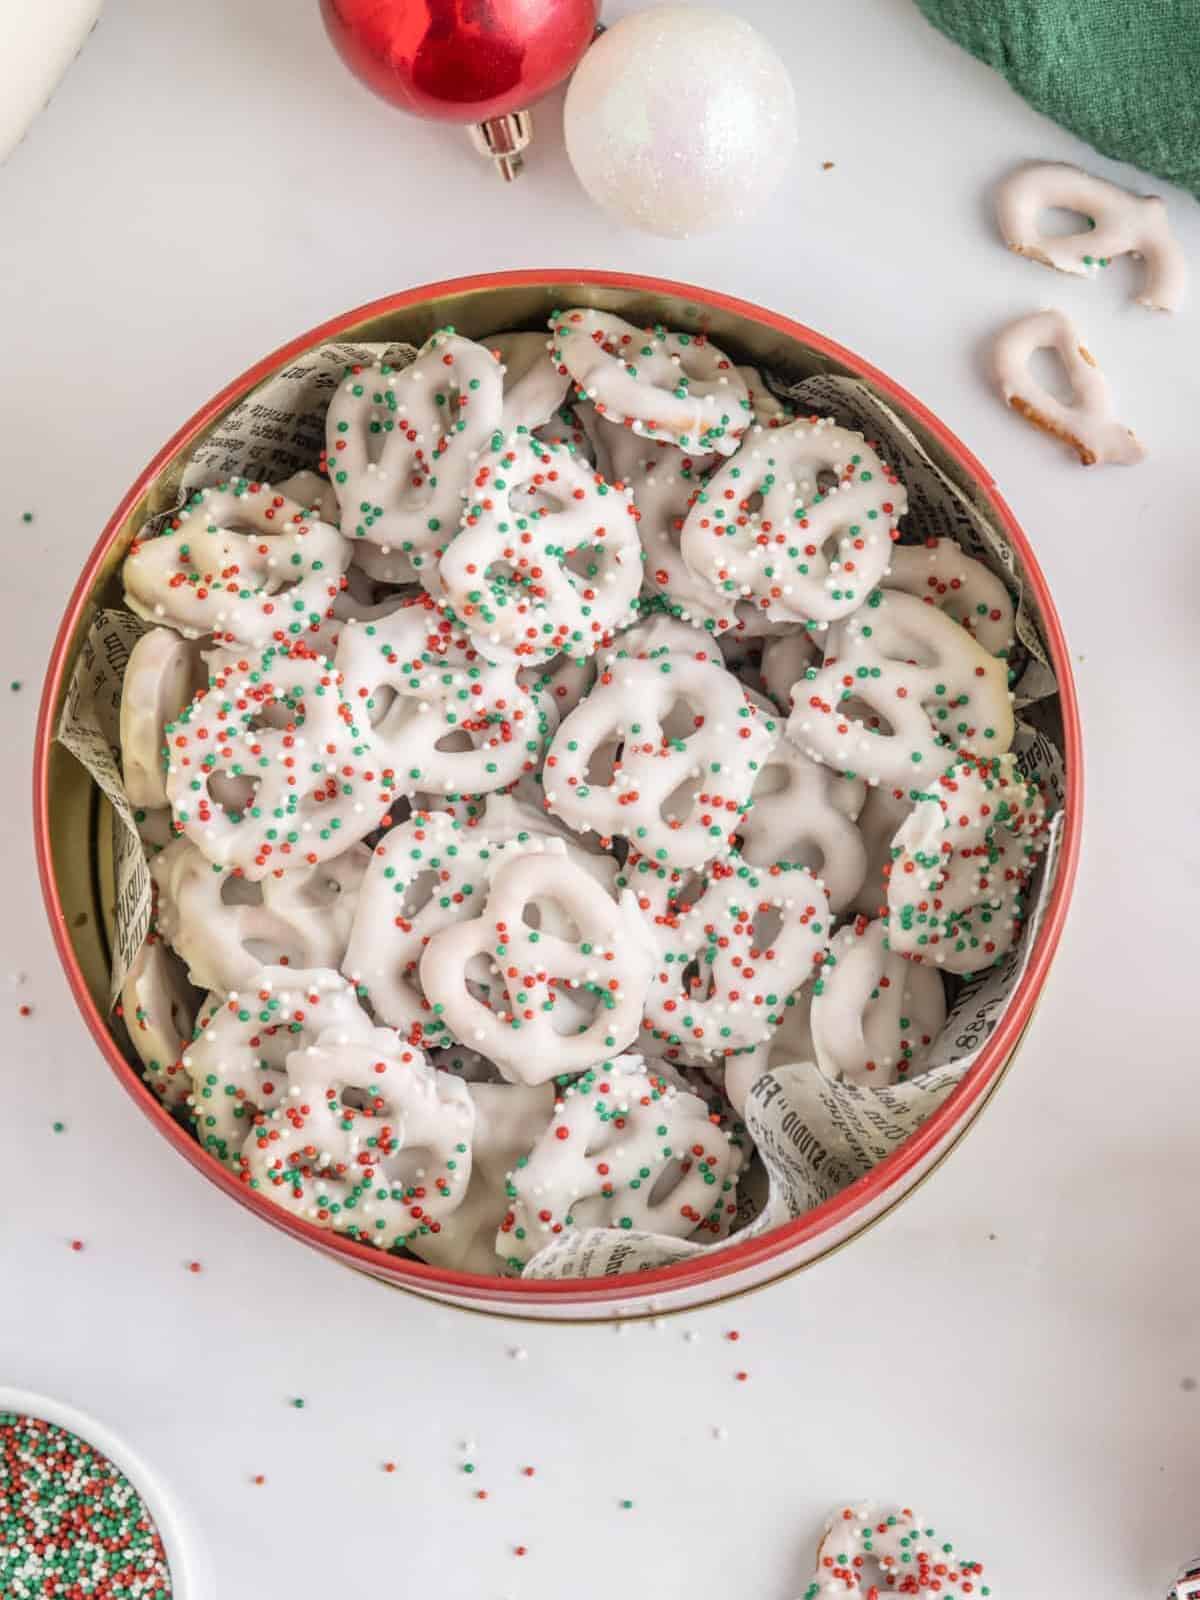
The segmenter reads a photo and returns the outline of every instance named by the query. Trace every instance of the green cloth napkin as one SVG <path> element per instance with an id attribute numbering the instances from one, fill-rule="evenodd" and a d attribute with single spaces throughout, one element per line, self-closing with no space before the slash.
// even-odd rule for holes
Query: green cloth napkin
<path id="1" fill-rule="evenodd" d="M 1033 105 L 1108 156 L 1133 164 L 1200 195 L 1200 0 L 915 0 L 926 17 L 960 45 L 998 71 Z"/>

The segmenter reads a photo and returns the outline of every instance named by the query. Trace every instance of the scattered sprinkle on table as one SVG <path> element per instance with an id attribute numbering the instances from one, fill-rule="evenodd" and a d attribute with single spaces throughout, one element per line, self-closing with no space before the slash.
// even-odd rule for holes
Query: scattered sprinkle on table
<path id="1" fill-rule="evenodd" d="M 139 1493 L 110 1460 L 77 1436 L 40 1418 L 0 1411 L 0 1593 L 8 1600 L 40 1600 L 44 1596 L 88 1596 L 95 1600 L 167 1600 L 173 1589 L 162 1540 Z"/>
<path id="2" fill-rule="evenodd" d="M 305 1406 L 305 1401 L 303 1397 L 293 1397 L 290 1402 L 291 1406 L 295 1409 L 303 1409 Z"/>
<path id="3" fill-rule="evenodd" d="M 533 1477 L 535 1474 L 535 1467 L 528 1465 L 522 1468 L 522 1475 L 526 1477 Z"/>
<path id="4" fill-rule="evenodd" d="M 734 1374 L 736 1381 L 741 1382 L 747 1381 L 749 1377 L 749 1373 L 744 1370 L 739 1370 Z"/>
<path id="5" fill-rule="evenodd" d="M 15 692 L 19 692 L 22 687 L 22 681 L 15 679 L 10 682 L 10 691 Z"/>
<path id="6" fill-rule="evenodd" d="M 26 511 L 22 513 L 22 522 L 26 524 L 32 523 L 34 519 L 34 513 L 31 511 Z"/>
<path id="7" fill-rule="evenodd" d="M 528 1352 L 526 1348 L 522 1346 L 516 1346 L 510 1348 L 508 1353 L 511 1359 L 517 1361 L 522 1361 L 526 1360 L 528 1356 Z"/>
<path id="8" fill-rule="evenodd" d="M 741 1336 L 739 1330 L 734 1329 L 728 1331 L 726 1335 L 727 1339 L 732 1342 L 735 1342 L 739 1340 Z"/>
<path id="9" fill-rule="evenodd" d="M 34 1008 L 28 1003 L 22 1003 L 18 1008 L 18 1015 L 23 1018 L 27 1018 L 31 1016 Z"/>
<path id="10" fill-rule="evenodd" d="M 518 1545 L 514 1547 L 514 1554 L 519 1557 L 525 1556 L 528 1552 L 528 1548 L 524 1545 Z"/>
<path id="11" fill-rule="evenodd" d="M 386 1473 L 395 1473 L 397 1466 L 395 1462 L 390 1460 L 384 1462 L 382 1465 L 382 1470 Z"/>
<path id="12" fill-rule="evenodd" d="M 202 1270 L 202 1264 L 196 1260 L 192 1260 L 187 1263 L 187 1270 L 193 1274 L 199 1274 Z"/>
<path id="13" fill-rule="evenodd" d="M 265 1475 L 261 1474 L 255 1474 L 252 1479 L 252 1483 L 256 1486 L 261 1486 L 265 1484 L 266 1480 Z"/>
<path id="14" fill-rule="evenodd" d="M 66 1129 L 66 1124 L 61 1121 L 56 1121 L 52 1123 L 52 1129 L 55 1134 L 62 1134 Z"/>
<path id="15" fill-rule="evenodd" d="M 84 1242 L 80 1239 L 72 1239 L 70 1242 L 70 1247 L 73 1252 L 81 1252 L 84 1248 Z"/>
<path id="16" fill-rule="evenodd" d="M 632 1499 L 622 1499 L 620 1502 L 620 1507 L 625 1510 L 633 1509 L 634 1503 Z"/>

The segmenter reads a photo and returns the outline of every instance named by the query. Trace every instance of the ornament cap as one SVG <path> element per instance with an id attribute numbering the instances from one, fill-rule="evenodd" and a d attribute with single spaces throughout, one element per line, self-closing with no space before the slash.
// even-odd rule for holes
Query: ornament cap
<path id="1" fill-rule="evenodd" d="M 492 159 L 502 178 L 507 182 L 515 181 L 524 167 L 523 152 L 531 142 L 533 127 L 532 114 L 526 109 L 488 119 L 470 126 L 468 131 L 475 149 L 482 155 Z"/>

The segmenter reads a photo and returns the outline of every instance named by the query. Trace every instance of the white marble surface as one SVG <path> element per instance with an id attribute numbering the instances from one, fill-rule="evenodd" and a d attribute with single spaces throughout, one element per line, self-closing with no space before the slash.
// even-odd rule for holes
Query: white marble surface
<path id="1" fill-rule="evenodd" d="M 610 1595 L 787 1600 L 802 1592 L 820 1515 L 841 1496 L 900 1496 L 989 1563 L 995 1594 L 1028 1600 L 1157 1598 L 1176 1562 L 1200 1547 L 1200 1348 L 1194 907 L 1200 884 L 1195 643 L 1198 600 L 1196 305 L 1162 319 L 1128 301 L 1129 262 L 1088 286 L 1005 254 L 989 225 L 988 186 L 1022 157 L 1064 157 L 1130 179 L 1028 110 L 994 77 L 930 31 L 906 0 L 738 4 L 786 53 L 801 89 L 803 152 L 771 216 L 739 233 L 671 245 L 613 230 L 575 188 L 548 104 L 527 176 L 512 192 L 497 186 L 452 133 L 400 119 L 353 82 L 327 50 L 313 0 L 108 0 L 98 33 L 0 177 L 0 361 L 5 375 L 0 546 L 8 553 L 0 712 L 10 771 L 0 812 L 0 1075 L 0 1381 L 63 1396 L 111 1423 L 162 1470 L 208 1551 L 220 1600 L 380 1593 L 462 1600 L 607 1600 Z M 867 354 L 940 412 L 988 464 L 1026 526 L 1057 595 L 1079 673 L 1091 795 L 1083 871 L 1060 957 L 1020 1062 L 963 1148 L 900 1212 L 832 1261 L 732 1308 L 631 1330 L 522 1328 L 415 1303 L 315 1256 L 227 1203 L 151 1133 L 98 1059 L 57 972 L 36 887 L 29 836 L 28 755 L 42 665 L 73 576 L 125 485 L 170 431 L 249 361 L 321 318 L 390 290 L 462 271 L 558 264 L 647 271 L 713 285 L 793 314 Z M 1002 410 L 980 375 L 984 340 L 1005 318 L 1051 303 L 1074 312 L 1152 455 L 1143 467 L 1085 472 Z M 1194 264 L 1200 262 L 1200 219 L 1190 198 L 1171 194 L 1174 221 Z M 479 1470 L 459 1472 L 466 1438 Z"/>

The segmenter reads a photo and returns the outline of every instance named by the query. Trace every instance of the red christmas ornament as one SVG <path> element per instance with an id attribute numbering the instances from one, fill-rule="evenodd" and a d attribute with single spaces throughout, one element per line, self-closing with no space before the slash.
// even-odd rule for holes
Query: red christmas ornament
<path id="1" fill-rule="evenodd" d="M 348 65 L 372 90 L 404 110 L 425 118 L 468 124 L 476 147 L 494 160 L 505 179 L 515 178 L 522 167 L 521 151 L 528 145 L 533 127 L 527 106 L 563 81 L 573 71 L 595 34 L 600 0 L 320 0 L 330 38 Z"/>

